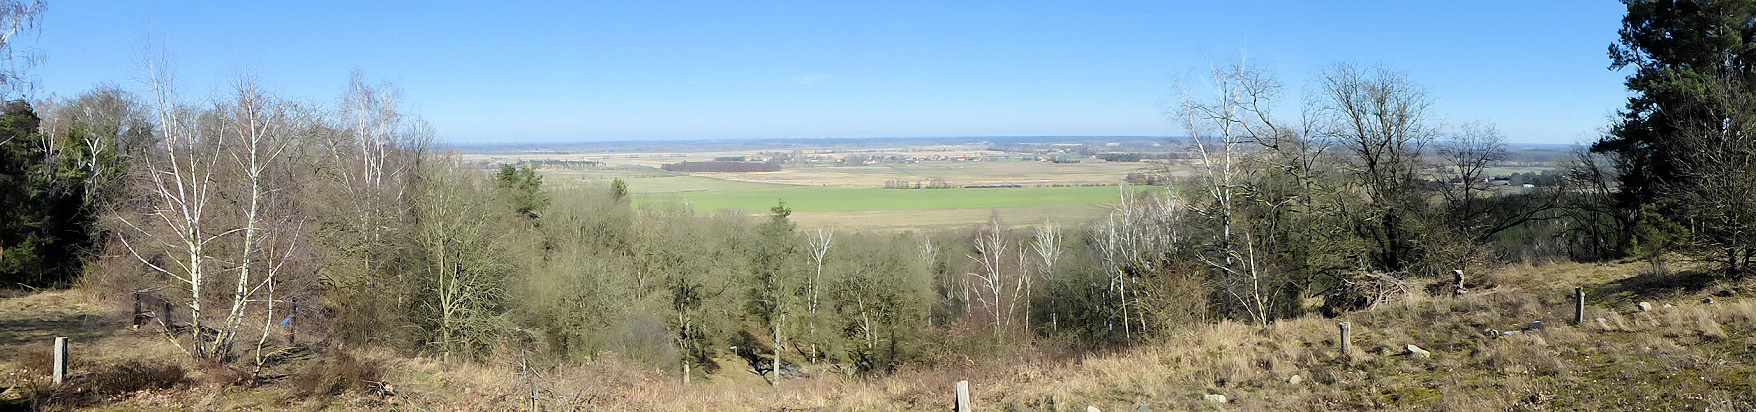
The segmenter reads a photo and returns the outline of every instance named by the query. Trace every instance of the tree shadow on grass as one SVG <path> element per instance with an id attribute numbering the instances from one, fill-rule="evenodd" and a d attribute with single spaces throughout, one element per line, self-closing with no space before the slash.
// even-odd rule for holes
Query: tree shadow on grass
<path id="1" fill-rule="evenodd" d="M 54 317 L 0 320 L 5 325 L 0 330 L 0 347 L 14 348 L 35 343 L 51 343 L 55 337 L 68 337 L 75 341 L 92 340 L 110 334 L 109 330 L 124 327 L 119 324 L 96 315 L 85 315 L 72 314 Z M 10 356 L 9 352 L 0 356 Z"/>
<path id="2" fill-rule="evenodd" d="M 1708 289 L 1723 278 L 1720 272 L 1714 271 L 1691 270 L 1670 274 L 1644 273 L 1588 288 L 1588 299 L 1611 303 L 1630 303 L 1640 301 L 1665 300 L 1682 298 L 1691 293 Z"/>

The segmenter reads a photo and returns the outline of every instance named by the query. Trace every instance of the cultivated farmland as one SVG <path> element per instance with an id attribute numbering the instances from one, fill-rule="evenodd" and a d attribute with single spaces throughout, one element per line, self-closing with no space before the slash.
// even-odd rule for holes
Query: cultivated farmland
<path id="1" fill-rule="evenodd" d="M 515 163 L 536 164 L 550 186 L 604 186 L 617 179 L 624 181 L 637 206 L 645 208 L 687 207 L 699 211 L 734 211 L 761 215 L 783 200 L 794 212 L 793 218 L 802 226 L 859 229 L 925 229 L 968 226 L 986 222 L 996 214 L 1003 220 L 1019 222 L 1057 221 L 1071 223 L 1101 219 L 1124 194 L 1165 191 L 1161 186 L 1122 185 L 1130 173 L 1183 174 L 1190 170 L 1188 164 L 1172 161 L 1114 162 L 1063 154 L 1039 154 L 991 150 L 974 144 L 870 147 L 820 147 L 793 155 L 809 159 L 790 162 L 781 171 L 681 173 L 657 169 L 665 163 L 731 158 L 763 158 L 778 148 L 751 150 L 705 150 L 671 153 L 584 153 L 549 149 L 526 151 L 479 151 L 463 155 L 466 160 L 488 168 Z M 942 181 L 951 189 L 885 189 L 886 183 Z M 543 167 L 544 162 L 590 163 L 590 168 Z M 1076 158 L 1079 162 L 1048 162 L 1050 156 Z M 886 159 L 867 163 L 848 159 Z"/>

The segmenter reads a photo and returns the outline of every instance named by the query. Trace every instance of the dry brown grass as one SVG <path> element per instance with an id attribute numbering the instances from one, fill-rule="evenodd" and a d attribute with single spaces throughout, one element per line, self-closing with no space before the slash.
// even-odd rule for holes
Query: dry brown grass
<path id="1" fill-rule="evenodd" d="M 1458 299 L 1411 295 L 1336 319 L 1308 316 L 1261 326 L 1226 321 L 1169 331 L 1156 342 L 1114 352 L 1078 351 L 1047 343 L 971 357 L 956 348 L 982 347 L 980 339 L 944 344 L 930 363 L 913 364 L 892 375 L 869 379 L 849 377 L 818 366 L 811 377 L 785 380 L 778 391 L 736 367 L 685 386 L 673 372 L 647 369 L 609 352 L 582 364 L 532 360 L 508 350 L 487 361 L 446 363 L 369 349 L 352 352 L 356 365 L 379 364 L 382 374 L 344 373 L 340 356 L 328 361 L 323 385 L 332 396 L 287 397 L 296 384 L 250 388 L 203 385 L 118 395 L 111 408 L 406 410 L 524 410 L 534 404 L 545 410 L 771 411 L 776 410 L 948 410 L 955 381 L 971 380 L 977 410 L 1130 410 L 1144 405 L 1156 410 L 1756 410 L 1756 351 L 1756 301 L 1738 291 L 1756 290 L 1756 280 L 1713 282 L 1707 289 L 1633 288 L 1592 301 L 1585 325 L 1570 326 L 1572 285 L 1605 290 L 1643 272 L 1640 262 L 1621 265 L 1522 266 L 1483 276 L 1493 285 Z M 1337 321 L 1352 321 L 1356 351 L 1343 355 L 1337 348 Z M 350 384 L 377 379 L 390 393 L 374 393 Z M 1413 358 L 1403 348 L 1411 343 L 1433 353 L 1430 359 Z M 1655 300 L 1651 312 L 1635 309 L 1629 300 Z M 1208 394 L 1225 394 L 1231 402 L 1219 405 L 1201 398 Z M 1696 297 L 1725 293 L 1706 304 Z M 1543 329 L 1523 330 L 1540 319 Z"/>
<path id="2" fill-rule="evenodd" d="M 992 208 L 941 209 L 860 210 L 852 211 L 794 211 L 790 218 L 801 227 L 812 228 L 831 227 L 843 229 L 874 231 L 895 231 L 945 229 L 952 228 L 967 229 L 988 223 L 994 214 L 998 214 L 1005 222 L 1038 223 L 1050 220 L 1060 222 L 1077 222 L 1094 221 L 1107 216 L 1113 209 L 1109 205 L 1092 203 L 1088 204 L 1066 204 L 1039 206 L 1023 206 Z"/>
<path id="3" fill-rule="evenodd" d="M 318 397 L 324 398 L 347 394 L 362 394 L 381 389 L 384 372 L 383 366 L 377 361 L 370 359 L 363 359 L 347 352 L 338 350 L 332 353 L 333 358 L 327 361 L 311 365 L 305 370 L 295 375 L 288 381 L 289 395 L 299 398 Z"/>
<path id="4" fill-rule="evenodd" d="M 13 359 L 13 372 L 26 377 L 39 377 L 48 376 L 52 373 L 53 361 L 52 344 L 38 343 L 19 346 Z"/>

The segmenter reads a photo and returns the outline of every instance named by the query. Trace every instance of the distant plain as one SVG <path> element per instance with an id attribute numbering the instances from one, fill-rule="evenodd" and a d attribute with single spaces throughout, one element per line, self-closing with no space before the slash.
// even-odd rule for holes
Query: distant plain
<path id="1" fill-rule="evenodd" d="M 615 178 L 625 181 L 636 205 L 647 208 L 683 206 L 701 212 L 732 210 L 759 216 L 782 200 L 793 210 L 792 218 L 803 227 L 894 230 L 964 227 L 985 223 L 995 215 L 1012 224 L 1033 224 L 1050 221 L 1074 223 L 1103 218 L 1124 193 L 1163 192 L 1163 187 L 1117 186 L 1131 173 L 1151 173 L 1167 171 L 1167 162 L 1108 162 L 1087 158 L 1076 164 L 1039 161 L 1029 154 L 985 150 L 980 146 L 942 146 L 814 150 L 810 155 L 835 160 L 850 156 L 979 158 L 983 161 L 934 160 L 909 163 L 897 161 L 863 164 L 820 163 L 788 166 L 779 172 L 682 173 L 658 169 L 662 164 L 759 154 L 759 150 L 670 153 L 464 153 L 464 160 L 484 164 L 553 161 L 591 161 L 601 163 L 590 168 L 538 168 L 550 187 L 606 186 Z M 885 189 L 887 181 L 927 182 L 941 179 L 954 189 Z M 984 188 L 962 188 L 966 186 L 1007 186 Z"/>

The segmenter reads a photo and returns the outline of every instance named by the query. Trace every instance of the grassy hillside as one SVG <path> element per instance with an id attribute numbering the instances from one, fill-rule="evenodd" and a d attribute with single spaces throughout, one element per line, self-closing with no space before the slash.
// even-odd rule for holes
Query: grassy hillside
<path id="1" fill-rule="evenodd" d="M 176 349 L 149 331 L 126 328 L 119 303 L 73 291 L 18 295 L 0 300 L 0 338 L 9 372 L 1 383 L 5 405 L 82 406 L 101 410 L 402 409 L 502 410 L 527 408 L 534 402 L 542 409 L 667 410 L 942 410 L 949 407 L 954 381 L 971 380 L 978 410 L 1044 409 L 1169 410 L 1750 410 L 1756 403 L 1756 282 L 1717 280 L 1692 273 L 1653 275 L 1646 264 L 1565 264 L 1512 267 L 1472 278 L 1472 292 L 1457 300 L 1414 292 L 1374 308 L 1330 319 L 1312 315 L 1261 326 L 1224 322 L 1169 331 L 1157 342 L 1114 352 L 1078 351 L 1042 339 L 1030 349 L 1006 349 L 987 340 L 939 341 L 923 349 L 932 361 L 911 365 L 891 376 L 867 379 L 846 376 L 830 365 L 807 366 L 812 376 L 784 381 L 778 392 L 728 358 L 708 381 L 684 386 L 673 375 L 605 353 L 582 365 L 556 365 L 508 351 L 480 364 L 445 363 L 363 347 L 278 350 L 284 356 L 257 381 L 239 378 L 245 371 L 179 361 Z M 53 336 L 74 336 L 74 383 L 56 390 L 47 384 L 42 365 L 46 341 Z M 1586 287 L 1590 300 L 1585 325 L 1571 326 L 1573 285 Z M 1338 321 L 1353 322 L 1355 352 L 1343 355 L 1336 342 Z M 1409 355 L 1408 344 L 1432 352 L 1429 359 Z M 1207 400 L 1203 395 L 1225 395 L 1226 404 Z M 956 335 L 942 327 L 929 333 Z"/>

